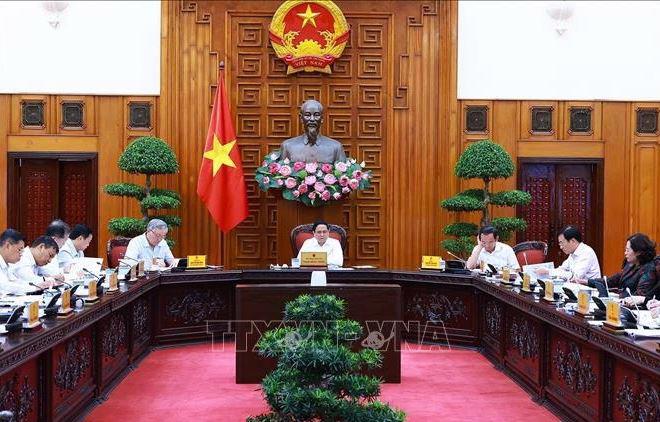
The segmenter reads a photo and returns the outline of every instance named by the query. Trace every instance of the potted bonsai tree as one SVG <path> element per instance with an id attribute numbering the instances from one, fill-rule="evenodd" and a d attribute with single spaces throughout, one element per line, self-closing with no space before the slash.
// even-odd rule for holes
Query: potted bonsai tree
<path id="1" fill-rule="evenodd" d="M 359 373 L 362 369 L 379 367 L 382 363 L 382 354 L 377 350 L 365 348 L 357 352 L 352 351 L 351 344 L 362 335 L 362 327 L 358 322 L 345 319 L 345 302 L 332 295 L 302 295 L 286 304 L 284 315 L 285 326 L 266 332 L 256 345 L 260 355 L 278 359 L 277 368 L 262 380 L 262 391 L 271 409 L 270 413 L 248 418 L 247 422 L 278 422 L 311 421 L 337 422 L 342 421 L 364 421 L 397 422 L 405 420 L 405 413 L 376 400 L 380 393 L 380 379 Z"/>
<path id="2" fill-rule="evenodd" d="M 481 179 L 483 183 L 483 189 L 469 189 L 441 202 L 441 207 L 454 212 L 464 212 L 481 211 L 480 226 L 491 225 L 497 229 L 501 240 L 505 241 L 509 239 L 512 232 L 526 230 L 526 223 L 523 219 L 512 217 L 491 218 L 491 206 L 509 206 L 526 205 L 531 202 L 531 195 L 525 191 L 516 190 L 492 192 L 491 184 L 493 180 L 500 178 L 505 179 L 510 177 L 515 173 L 515 168 L 510 156 L 501 146 L 490 140 L 483 140 L 474 143 L 467 147 L 460 157 L 454 169 L 455 175 L 462 179 Z M 478 231 L 479 227 L 475 224 L 464 222 L 458 222 L 445 226 L 444 234 L 454 236 L 454 239 L 447 239 L 442 242 L 442 246 L 447 250 L 459 256 L 467 257 L 476 243 L 472 238 Z"/>
<path id="3" fill-rule="evenodd" d="M 121 238 L 131 238 L 143 233 L 150 218 L 160 218 L 170 226 L 179 226 L 181 222 L 180 217 L 173 215 L 161 214 L 161 210 L 174 209 L 180 206 L 180 196 L 175 191 L 155 188 L 153 184 L 152 176 L 160 174 L 172 174 L 178 172 L 179 166 L 175 155 L 167 143 L 156 137 L 145 136 L 136 139 L 128 145 L 118 160 L 118 165 L 120 169 L 132 174 L 145 174 L 145 185 L 139 185 L 132 183 L 116 183 L 104 185 L 104 192 L 114 196 L 131 197 L 140 202 L 141 217 L 121 217 L 111 219 L 108 224 L 108 228 L 111 233 Z M 127 239 L 118 243 L 127 245 Z"/>

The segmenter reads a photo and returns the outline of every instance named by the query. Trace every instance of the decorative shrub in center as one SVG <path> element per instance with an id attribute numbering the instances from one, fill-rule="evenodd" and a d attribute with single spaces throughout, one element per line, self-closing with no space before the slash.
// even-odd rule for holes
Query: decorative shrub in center
<path id="1" fill-rule="evenodd" d="M 396 422 L 405 420 L 405 413 L 376 400 L 380 393 L 380 379 L 359 373 L 364 369 L 373 369 L 382 365 L 382 354 L 377 350 L 366 348 L 354 353 L 349 346 L 362 336 L 362 327 L 357 321 L 345 319 L 346 306 L 343 300 L 331 295 L 302 295 L 285 305 L 284 326 L 265 333 L 256 345 L 261 356 L 278 359 L 277 368 L 262 380 L 262 392 L 271 409 L 270 413 L 248 418 L 247 422 L 300 422 L 304 421 L 343 422 Z"/>

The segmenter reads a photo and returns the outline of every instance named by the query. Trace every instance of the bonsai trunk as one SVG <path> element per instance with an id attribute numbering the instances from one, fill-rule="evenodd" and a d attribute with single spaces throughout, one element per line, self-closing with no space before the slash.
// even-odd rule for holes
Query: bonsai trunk
<path id="1" fill-rule="evenodd" d="M 491 200 L 490 199 L 490 178 L 484 178 L 484 204 L 485 206 L 482 212 L 481 227 L 491 225 L 491 221 L 489 213 L 489 208 Z"/>
<path id="2" fill-rule="evenodd" d="M 145 197 L 149 197 L 150 196 L 151 184 L 151 174 L 146 174 L 145 189 Z M 149 217 L 148 216 L 148 211 L 145 207 L 141 207 L 141 211 L 143 218 L 144 221 L 147 221 Z"/>

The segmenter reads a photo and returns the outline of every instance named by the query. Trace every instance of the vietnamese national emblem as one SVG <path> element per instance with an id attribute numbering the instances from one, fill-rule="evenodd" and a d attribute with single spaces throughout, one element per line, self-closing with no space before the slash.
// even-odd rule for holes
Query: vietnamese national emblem
<path id="1" fill-rule="evenodd" d="M 342 53 L 349 38 L 350 32 L 349 26 L 342 12 L 336 4 L 329 0 L 287 0 L 278 8 L 273 17 L 269 30 L 269 35 L 273 48 L 278 56 L 288 65 L 287 74 L 291 74 L 299 71 L 331 73 L 330 66 Z"/>

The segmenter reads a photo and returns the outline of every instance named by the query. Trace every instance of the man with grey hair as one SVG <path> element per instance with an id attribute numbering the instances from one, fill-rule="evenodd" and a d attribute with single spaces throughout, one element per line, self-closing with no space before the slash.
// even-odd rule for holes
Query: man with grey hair
<path id="1" fill-rule="evenodd" d="M 148 224 L 146 232 L 132 239 L 129 243 L 124 257 L 129 260 L 137 261 L 146 259 L 151 265 L 166 266 L 171 266 L 174 262 L 174 257 L 165 239 L 168 232 L 168 227 L 166 223 L 159 219 L 151 219 Z"/>
<path id="2" fill-rule="evenodd" d="M 281 159 L 287 158 L 294 162 L 307 162 L 334 163 L 338 161 L 345 161 L 346 157 L 341 143 L 335 140 L 320 134 L 320 127 L 323 121 L 323 106 L 317 100 L 307 100 L 301 105 L 299 117 L 304 129 L 304 133 L 296 137 L 291 138 L 284 141 L 281 146 Z"/>

